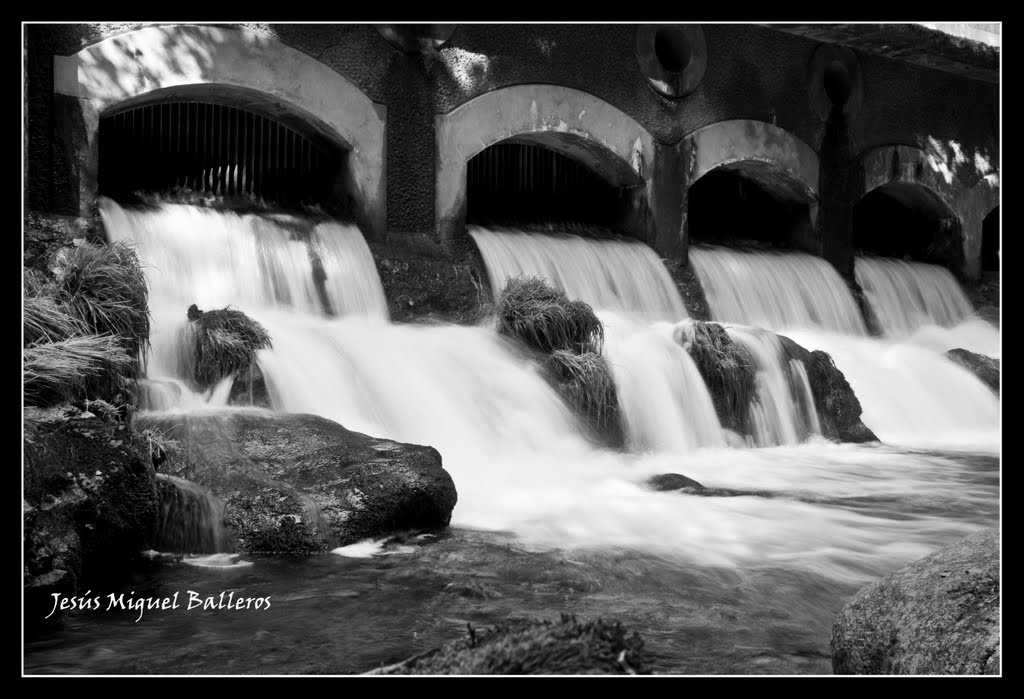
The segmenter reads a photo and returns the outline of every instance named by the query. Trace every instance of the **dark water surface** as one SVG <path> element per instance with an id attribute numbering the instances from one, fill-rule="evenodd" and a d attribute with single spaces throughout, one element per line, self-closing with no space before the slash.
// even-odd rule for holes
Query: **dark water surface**
<path id="1" fill-rule="evenodd" d="M 333 554 L 304 558 L 250 556 L 204 557 L 157 556 L 121 592 L 139 599 L 178 596 L 179 608 L 142 612 L 107 608 L 109 590 L 93 590 L 102 597 L 100 609 L 69 613 L 59 626 L 25 640 L 25 674 L 211 674 L 356 674 L 395 662 L 465 635 L 469 624 L 482 627 L 517 618 L 557 619 L 563 613 L 617 620 L 643 637 L 648 671 L 682 675 L 831 674 L 829 636 L 836 613 L 861 586 L 911 561 L 876 557 L 837 542 L 833 575 L 829 554 L 817 553 L 813 567 L 766 560 L 745 565 L 709 565 L 684 556 L 623 548 L 554 550 L 527 544 L 513 535 L 454 527 L 438 537 L 422 536 L 384 545 L 349 548 L 356 555 L 365 547 L 365 558 Z M 737 496 L 783 502 L 798 500 L 871 517 L 871 521 L 916 520 L 935 529 L 925 540 L 930 550 L 954 541 L 966 531 L 999 523 L 999 460 L 997 456 L 916 452 L 912 458 L 943 467 L 948 488 L 939 495 L 827 497 L 808 493 L 779 491 Z M 202 597 L 270 598 L 269 609 L 187 609 L 190 590 Z M 681 517 L 707 499 L 678 493 Z M 227 561 L 252 563 L 230 567 L 197 566 Z M 848 573 L 863 559 L 861 575 Z"/>

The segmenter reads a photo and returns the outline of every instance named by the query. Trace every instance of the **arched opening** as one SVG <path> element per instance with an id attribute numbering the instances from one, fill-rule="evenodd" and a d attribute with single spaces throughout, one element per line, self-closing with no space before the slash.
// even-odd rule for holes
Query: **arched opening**
<path id="1" fill-rule="evenodd" d="M 448 245 L 464 233 L 467 221 L 525 220 L 603 220 L 632 236 L 643 237 L 652 232 L 641 214 L 649 204 L 647 184 L 654 161 L 654 141 L 638 122 L 612 105 L 588 93 L 559 85 L 533 84 L 502 88 L 482 95 L 437 118 L 437 171 L 435 213 L 438 238 Z"/>
<path id="2" fill-rule="evenodd" d="M 688 196 L 688 229 L 691 243 L 703 243 L 740 246 L 753 245 L 768 245 L 781 248 L 795 248 L 815 251 L 812 212 L 816 199 L 803 183 L 769 164 L 755 161 L 742 161 L 717 167 L 701 177 L 690 186 Z"/>
<path id="3" fill-rule="evenodd" d="M 256 93 L 219 86 L 194 86 L 151 93 L 143 103 L 132 101 L 102 115 L 99 127 L 98 193 L 124 203 L 149 195 L 169 196 L 180 200 L 213 200 L 236 209 L 251 206 L 291 209 L 316 206 L 337 218 L 353 219 L 353 194 L 346 175 L 348 150 L 303 116 L 269 102 Z"/>
<path id="4" fill-rule="evenodd" d="M 1000 267 L 1000 231 L 999 208 L 998 205 L 984 218 L 982 232 L 982 270 L 986 272 L 998 272 Z"/>
<path id="5" fill-rule="evenodd" d="M 383 235 L 386 218 L 383 171 L 384 145 L 384 112 L 361 89 L 334 69 L 275 39 L 250 30 L 201 25 L 156 25 L 122 33 L 97 42 L 72 55 L 54 57 L 54 92 L 65 102 L 69 115 L 87 125 L 81 133 L 73 133 L 65 147 L 82 164 L 72 175 L 78 179 L 79 209 L 86 213 L 101 188 L 116 191 L 132 187 L 125 180 L 155 168 L 146 167 L 121 175 L 111 175 L 111 166 L 98 164 L 103 149 L 105 162 L 118 157 L 139 161 L 139 155 L 153 157 L 174 174 L 146 175 L 146 188 L 178 187 L 184 176 L 176 168 L 194 158 L 204 160 L 200 170 L 216 174 L 216 184 L 204 184 L 203 191 L 239 190 L 285 200 L 310 198 L 300 191 L 316 174 L 325 175 L 326 188 L 340 197 L 330 203 L 340 210 L 355 209 L 354 216 L 367 235 Z M 177 129 L 191 115 L 193 126 L 211 135 L 213 152 L 194 144 L 184 158 L 162 150 L 176 147 Z M 258 150 L 274 163 L 256 178 L 257 167 L 251 166 L 246 180 L 239 154 L 254 159 Z M 139 127 L 145 123 L 150 134 L 126 137 L 130 127 L 117 122 L 122 111 L 134 116 Z M 202 103 L 211 105 L 209 118 L 202 117 L 174 103 Z M 285 184 L 297 167 L 304 174 L 296 185 Z M 332 199 L 317 186 L 312 199 Z M 143 153 L 135 155 L 126 148 L 141 144 Z M 244 141 L 252 126 L 253 147 Z M 154 116 L 154 125 L 139 120 Z M 257 135 L 256 123 L 265 129 Z M 269 146 L 258 140 L 266 136 Z"/>
<path id="6" fill-rule="evenodd" d="M 962 253 L 961 229 L 959 221 L 953 212 L 935 192 L 921 185 L 904 181 L 893 181 L 869 191 L 855 206 L 853 213 L 853 246 L 858 253 L 900 258 L 946 266 L 957 270 Z"/>
<path id="7" fill-rule="evenodd" d="M 467 164 L 467 224 L 497 224 L 544 228 L 551 224 L 574 222 L 596 225 L 613 226 L 624 217 L 623 207 L 627 203 L 628 187 L 615 185 L 614 175 L 602 172 L 598 163 L 591 157 L 588 162 L 570 154 L 576 145 L 571 137 L 547 134 L 529 134 L 501 141 L 476 154 Z"/>

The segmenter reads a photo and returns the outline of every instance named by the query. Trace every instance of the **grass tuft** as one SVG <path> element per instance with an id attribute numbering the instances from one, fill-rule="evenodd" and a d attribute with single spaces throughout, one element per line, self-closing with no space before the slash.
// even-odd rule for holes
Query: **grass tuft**
<path id="1" fill-rule="evenodd" d="M 117 395 L 124 390 L 125 377 L 130 375 L 134 360 L 123 348 L 118 338 L 110 336 L 85 335 L 35 345 L 25 349 L 23 355 L 23 380 L 25 404 L 37 406 L 53 405 L 59 402 L 85 400 L 96 396 Z"/>
<path id="2" fill-rule="evenodd" d="M 602 620 L 580 622 L 575 616 L 562 614 L 560 621 L 513 620 L 489 629 L 477 629 L 469 624 L 467 636 L 370 674 L 469 675 L 541 675 L 648 674 L 645 664 L 644 640 L 636 633 L 628 633 L 621 623 Z"/>
<path id="3" fill-rule="evenodd" d="M 80 319 L 69 314 L 64 306 L 51 296 L 29 296 L 24 299 L 23 310 L 24 347 L 28 347 L 43 343 L 56 342 L 90 334 L 89 329 Z"/>
<path id="4" fill-rule="evenodd" d="M 190 321 L 192 339 L 190 356 L 186 360 L 191 365 L 186 371 L 201 388 L 208 388 L 226 377 L 240 374 L 249 370 L 255 363 L 257 351 L 272 347 L 270 335 L 263 326 L 239 310 L 225 308 L 208 311 L 190 310 Z"/>
<path id="5" fill-rule="evenodd" d="M 150 323 L 146 280 L 135 248 L 127 242 L 117 242 L 107 245 L 96 245 L 86 242 L 76 242 L 76 246 L 63 248 L 56 257 L 54 273 L 56 298 L 66 307 L 69 313 L 83 322 L 97 335 L 110 335 L 120 337 L 128 354 L 137 359 L 141 358 L 149 345 Z"/>
<path id="6" fill-rule="evenodd" d="M 519 277 L 508 279 L 497 305 L 499 332 L 519 340 L 534 349 L 546 354 L 559 350 L 565 350 L 579 354 L 587 352 L 600 353 L 603 345 L 604 329 L 590 306 L 583 301 L 569 300 L 565 293 L 551 286 L 543 279 L 535 277 Z"/>

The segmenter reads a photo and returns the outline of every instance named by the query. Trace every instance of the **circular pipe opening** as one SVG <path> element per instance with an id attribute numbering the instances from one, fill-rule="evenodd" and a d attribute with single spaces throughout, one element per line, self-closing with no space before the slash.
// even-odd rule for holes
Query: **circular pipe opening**
<path id="1" fill-rule="evenodd" d="M 655 34 L 655 54 L 659 62 L 664 69 L 671 72 L 682 72 L 691 61 L 691 45 L 686 35 L 679 29 L 658 29 Z"/>
<path id="2" fill-rule="evenodd" d="M 848 70 L 843 62 L 837 59 L 831 62 L 825 70 L 823 78 L 823 86 L 827 97 L 834 105 L 840 107 L 844 105 L 849 98 L 852 88 L 852 79 Z"/>

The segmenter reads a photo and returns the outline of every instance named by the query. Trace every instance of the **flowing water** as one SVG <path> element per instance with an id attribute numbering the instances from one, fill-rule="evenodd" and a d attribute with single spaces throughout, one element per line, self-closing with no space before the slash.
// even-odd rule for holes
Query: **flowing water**
<path id="1" fill-rule="evenodd" d="M 906 336 L 922 326 L 937 325 L 944 327 L 956 325 L 972 314 L 973 308 L 949 269 L 935 265 L 888 258 L 860 257 L 855 260 L 855 277 L 862 288 L 885 336 Z"/>
<path id="2" fill-rule="evenodd" d="M 651 670 L 660 674 L 829 674 L 829 635 L 836 613 L 859 587 L 999 519 L 999 401 L 981 382 L 940 355 L 938 345 L 957 341 L 955 326 L 941 338 L 868 338 L 832 278 L 802 258 L 791 281 L 806 288 L 772 321 L 725 316 L 731 336 L 751 349 L 759 365 L 756 449 L 740 443 L 719 424 L 701 376 L 678 340 L 688 324 L 682 304 L 654 254 L 637 244 L 473 230 L 495 284 L 518 274 L 543 274 L 595 307 L 606 326 L 605 351 L 617 385 L 628 440 L 625 452 L 596 447 L 532 362 L 488 326 L 391 324 L 366 245 L 354 228 L 238 217 L 174 204 L 138 213 L 105 201 L 103 212 L 109 236 L 134 239 L 148 267 L 155 324 L 150 379 L 178 386 L 173 410 L 188 410 L 190 400 L 223 405 L 225 394 L 193 394 L 175 372 L 176 335 L 192 302 L 206 309 L 232 304 L 265 325 L 274 342 L 258 359 L 275 410 L 316 413 L 371 435 L 436 446 L 459 491 L 450 529 L 439 536 L 366 543 L 317 557 L 160 555 L 123 590 L 141 597 L 220 595 L 272 600 L 267 609 L 174 609 L 148 611 L 140 621 L 120 610 L 80 612 L 26 645 L 27 673 L 289 674 L 358 674 L 464 635 L 467 625 L 489 625 L 513 618 L 556 618 L 562 613 L 617 619 L 644 637 Z M 884 444 L 834 444 L 818 436 L 804 372 L 784 358 L 758 324 L 832 353 L 864 405 L 864 420 Z M 752 283 L 756 299 L 770 298 L 747 262 L 732 264 L 724 251 L 713 251 L 718 289 Z M 651 491 L 644 481 L 663 473 L 680 473 L 716 490 L 717 496 Z M 816 279 L 837 298 L 833 308 L 821 303 Z"/>
<path id="3" fill-rule="evenodd" d="M 749 251 L 742 252 L 714 246 L 694 245 L 689 252 L 689 259 L 705 293 L 712 318 L 719 321 L 740 323 L 776 331 L 794 327 L 816 327 L 835 332 L 852 335 L 863 335 L 867 332 L 860 312 L 845 283 L 836 270 L 823 259 L 799 252 Z"/>

